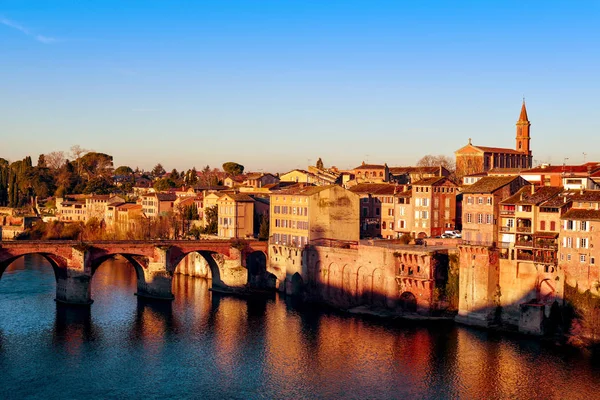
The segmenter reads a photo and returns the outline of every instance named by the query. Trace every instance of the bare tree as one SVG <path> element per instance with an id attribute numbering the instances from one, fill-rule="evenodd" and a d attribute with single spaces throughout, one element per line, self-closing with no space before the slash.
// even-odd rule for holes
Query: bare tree
<path id="1" fill-rule="evenodd" d="M 79 145 L 73 145 L 70 150 L 71 150 L 70 157 L 77 162 L 77 176 L 81 176 L 82 173 L 81 164 L 80 158 L 85 154 L 89 152 L 89 150 L 85 149 L 84 149 Z"/>
<path id="2" fill-rule="evenodd" d="M 56 170 L 60 169 L 65 163 L 66 160 L 65 155 L 63 151 L 55 151 L 45 155 L 45 157 L 46 165 L 50 168 Z"/>

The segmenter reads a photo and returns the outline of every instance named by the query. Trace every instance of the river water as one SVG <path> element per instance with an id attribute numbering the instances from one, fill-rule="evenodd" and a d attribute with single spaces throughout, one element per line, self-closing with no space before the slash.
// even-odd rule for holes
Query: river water
<path id="1" fill-rule="evenodd" d="M 175 301 L 171 303 L 145 303 L 134 296 L 136 281 L 134 269 L 123 260 L 106 261 L 97 271 L 92 282 L 92 296 L 95 301 L 90 311 L 60 307 L 54 303 L 55 283 L 52 268 L 40 257 L 30 256 L 16 261 L 5 271 L 0 282 L 0 399 L 37 398 L 41 399 L 184 398 L 224 399 L 376 399 L 500 398 L 545 399 L 591 399 L 600 397 L 600 362 L 588 354 L 546 346 L 529 339 L 504 337 L 496 334 L 449 325 L 425 325 L 368 320 L 323 311 L 276 296 L 270 299 L 250 300 L 221 296 L 210 292 L 208 280 L 178 276 L 174 280 Z"/>

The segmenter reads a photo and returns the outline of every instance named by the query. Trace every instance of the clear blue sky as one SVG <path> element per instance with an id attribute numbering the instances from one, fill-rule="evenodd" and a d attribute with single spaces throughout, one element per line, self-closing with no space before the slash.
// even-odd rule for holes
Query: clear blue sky
<path id="1" fill-rule="evenodd" d="M 535 161 L 559 164 L 568 156 L 571 163 L 593 160 L 600 161 L 599 95 L 600 91 L 600 3 L 564 1 L 318 1 L 314 0 L 232 1 L 39 1 L 1 0 L 0 5 L 0 156 L 11 160 L 69 148 L 74 144 L 113 155 L 116 164 L 150 168 L 159 161 L 168 169 L 219 165 L 231 160 L 244 164 L 247 170 L 281 171 L 313 164 L 320 155 L 327 166 L 352 167 L 364 160 L 392 165 L 410 165 L 426 154 L 451 154 L 472 138 L 474 144 L 512 148 L 523 94 L 532 125 L 532 145 Z"/>

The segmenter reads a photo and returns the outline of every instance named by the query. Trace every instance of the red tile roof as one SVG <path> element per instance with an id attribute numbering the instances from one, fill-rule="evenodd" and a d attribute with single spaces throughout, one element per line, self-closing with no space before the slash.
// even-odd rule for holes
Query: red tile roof
<path id="1" fill-rule="evenodd" d="M 600 210 L 595 210 L 575 209 L 571 209 L 561 216 L 561 219 L 572 220 L 589 220 L 600 221 Z"/>
<path id="2" fill-rule="evenodd" d="M 500 153 L 515 154 L 524 155 L 525 153 L 520 152 L 514 149 L 506 148 L 493 147 L 481 146 L 473 146 L 485 152 L 496 153 Z"/>
<path id="3" fill-rule="evenodd" d="M 548 200 L 556 196 L 562 192 L 562 188 L 545 186 L 543 187 L 537 188 L 533 194 L 531 192 L 533 186 L 525 186 L 518 191 L 512 196 L 502 201 L 501 204 L 513 204 L 517 205 L 521 204 L 530 205 L 536 205 Z"/>
<path id="4" fill-rule="evenodd" d="M 491 193 L 509 184 L 519 177 L 516 176 L 487 176 L 483 177 L 473 184 L 464 188 L 462 193 Z"/>

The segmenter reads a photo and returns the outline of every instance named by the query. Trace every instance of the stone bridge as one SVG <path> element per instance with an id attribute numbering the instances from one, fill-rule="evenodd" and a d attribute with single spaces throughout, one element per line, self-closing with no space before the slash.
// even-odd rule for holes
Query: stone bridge
<path id="1" fill-rule="evenodd" d="M 18 258 L 30 254 L 40 254 L 53 266 L 57 284 L 56 302 L 73 304 L 92 304 L 90 281 L 98 267 L 106 260 L 119 255 L 128 260 L 135 268 L 138 286 L 137 296 L 169 300 L 173 299 L 172 288 L 173 275 L 179 263 L 189 254 L 198 253 L 205 259 L 211 271 L 214 287 L 241 287 L 248 283 L 248 267 L 260 274 L 266 271 L 266 261 L 267 243 L 257 241 L 237 242 L 226 240 L 201 240 L 195 241 L 157 240 L 155 241 L 97 241 L 89 242 L 67 241 L 17 241 L 0 243 L 0 278 L 7 267 Z M 247 265 L 262 261 L 263 265 Z"/>

